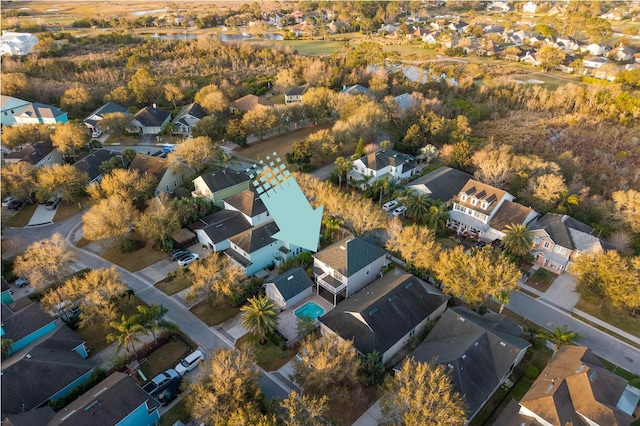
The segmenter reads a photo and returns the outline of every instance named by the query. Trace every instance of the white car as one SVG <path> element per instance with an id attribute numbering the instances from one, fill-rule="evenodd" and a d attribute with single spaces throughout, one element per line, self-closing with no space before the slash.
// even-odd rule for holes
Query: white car
<path id="1" fill-rule="evenodd" d="M 406 206 L 399 206 L 401 207 L 397 207 L 392 213 L 394 217 L 395 216 L 397 217 L 403 215 L 407 209 Z"/>
<path id="2" fill-rule="evenodd" d="M 185 257 L 181 258 L 178 262 L 179 266 L 186 266 L 192 263 L 197 260 L 200 256 L 196 253 L 191 253 L 191 254 Z"/>
<path id="3" fill-rule="evenodd" d="M 92 138 L 97 138 L 101 136 L 102 135 L 102 131 L 100 130 L 96 130 L 92 132 L 91 135 Z"/>
<path id="4" fill-rule="evenodd" d="M 183 359 L 175 366 L 175 370 L 179 376 L 184 376 L 188 372 L 194 369 L 199 363 L 199 362 L 205 358 L 204 352 L 197 350 L 187 356 Z"/>
<path id="5" fill-rule="evenodd" d="M 382 206 L 382 209 L 385 211 L 390 211 L 394 209 L 398 204 L 398 201 L 396 200 L 392 200 L 387 202 Z"/>

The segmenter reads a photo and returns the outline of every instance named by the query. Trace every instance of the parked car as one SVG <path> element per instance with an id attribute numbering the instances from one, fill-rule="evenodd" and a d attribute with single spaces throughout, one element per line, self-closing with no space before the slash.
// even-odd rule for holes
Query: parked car
<path id="1" fill-rule="evenodd" d="M 382 206 L 382 209 L 385 211 L 390 211 L 394 209 L 398 205 L 398 201 L 396 200 L 392 200 L 387 202 Z"/>
<path id="2" fill-rule="evenodd" d="M 91 133 L 91 137 L 93 138 L 97 138 L 101 136 L 102 135 L 102 131 L 98 129 L 99 130 L 96 130 Z"/>
<path id="3" fill-rule="evenodd" d="M 172 251 L 170 256 L 171 260 L 175 261 L 179 259 L 178 258 L 187 254 L 190 254 L 189 250 L 185 249 L 178 249 Z"/>
<path id="4" fill-rule="evenodd" d="M 180 376 L 184 376 L 188 372 L 196 368 L 200 361 L 204 359 L 205 357 L 204 353 L 200 350 L 196 350 L 184 358 L 176 365 L 174 369 Z"/>
<path id="5" fill-rule="evenodd" d="M 189 256 L 182 258 L 178 261 L 179 265 L 182 266 L 186 266 L 192 263 L 197 260 L 200 256 L 196 253 L 191 253 Z"/>
<path id="6" fill-rule="evenodd" d="M 397 207 L 392 213 L 394 217 L 395 216 L 397 217 L 403 215 L 407 209 L 406 206 L 399 206 L 401 207 Z"/>
<path id="7" fill-rule="evenodd" d="M 179 254 L 181 255 L 176 256 L 175 260 L 178 261 L 179 261 L 190 256 L 191 256 L 192 253 L 190 252 L 186 252 L 188 253 Z"/>
<path id="8" fill-rule="evenodd" d="M 156 397 L 161 404 L 161 405 L 166 406 L 175 399 L 180 392 L 180 388 L 183 378 L 179 377 L 170 381 L 170 382 L 162 391 L 158 393 Z"/>
<path id="9" fill-rule="evenodd" d="M 23 279 L 19 278 L 14 283 L 16 287 L 21 288 L 29 284 L 28 280 Z"/>
<path id="10" fill-rule="evenodd" d="M 481 249 L 487 245 L 487 242 L 483 241 L 477 241 L 474 245 L 473 247 L 479 249 Z"/>
<path id="11" fill-rule="evenodd" d="M 10 201 L 7 206 L 9 210 L 17 211 L 21 209 L 22 208 L 24 204 L 23 201 L 16 199 L 14 199 Z"/>
<path id="12" fill-rule="evenodd" d="M 58 196 L 48 200 L 45 204 L 45 208 L 49 210 L 55 210 L 59 205 L 61 201 L 61 198 Z"/>
<path id="13" fill-rule="evenodd" d="M 496 248 L 500 248 L 502 244 L 502 241 L 499 239 L 495 239 L 489 244 L 493 247 Z"/>
<path id="14" fill-rule="evenodd" d="M 173 369 L 169 369 L 159 374 L 153 378 L 146 384 L 141 388 L 144 390 L 150 395 L 154 395 L 166 388 L 173 380 L 179 377 L 177 372 Z"/>

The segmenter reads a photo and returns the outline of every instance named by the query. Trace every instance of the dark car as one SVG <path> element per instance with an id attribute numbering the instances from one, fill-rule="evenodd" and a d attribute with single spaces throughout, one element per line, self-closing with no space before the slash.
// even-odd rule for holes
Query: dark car
<path id="1" fill-rule="evenodd" d="M 9 202 L 7 207 L 10 210 L 16 211 L 21 209 L 23 207 L 24 203 L 20 200 L 14 199 Z"/>
<path id="2" fill-rule="evenodd" d="M 61 199 L 60 197 L 56 197 L 48 200 L 45 204 L 45 208 L 48 210 L 54 210 L 57 208 L 61 201 Z"/>
<path id="3" fill-rule="evenodd" d="M 495 239 L 489 244 L 494 248 L 500 248 L 502 244 L 502 241 L 499 239 Z"/>
<path id="4" fill-rule="evenodd" d="M 171 252 L 170 258 L 175 261 L 179 259 L 181 257 L 187 254 L 190 254 L 189 250 L 183 249 L 179 249 Z"/>
<path id="5" fill-rule="evenodd" d="M 487 242 L 483 241 L 479 241 L 475 243 L 473 247 L 476 248 L 480 249 L 486 246 L 487 244 Z"/>
<path id="6" fill-rule="evenodd" d="M 156 397 L 160 403 L 164 406 L 168 404 L 175 399 L 180 392 L 180 387 L 183 379 L 180 376 L 179 378 L 173 379 L 167 387 L 162 391 L 157 394 Z"/>

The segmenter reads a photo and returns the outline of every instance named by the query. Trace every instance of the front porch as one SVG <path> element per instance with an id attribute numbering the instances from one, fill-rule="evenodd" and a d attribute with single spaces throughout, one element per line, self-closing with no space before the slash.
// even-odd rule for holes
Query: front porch
<path id="1" fill-rule="evenodd" d="M 536 265 L 543 268 L 555 273 L 559 273 L 563 272 L 566 268 L 566 259 L 559 256 L 554 257 L 552 253 L 537 251 L 533 251 L 534 256 Z"/>
<path id="2" fill-rule="evenodd" d="M 449 210 L 449 218 L 446 223 L 447 228 L 451 229 L 456 232 L 456 234 L 462 237 L 469 237 L 477 240 L 488 227 L 487 225 L 478 219 L 454 210 Z"/>

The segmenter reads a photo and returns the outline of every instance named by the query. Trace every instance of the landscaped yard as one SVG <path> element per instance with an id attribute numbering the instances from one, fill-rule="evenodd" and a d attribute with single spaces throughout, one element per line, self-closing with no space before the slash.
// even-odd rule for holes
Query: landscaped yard
<path id="1" fill-rule="evenodd" d="M 190 311 L 209 326 L 213 326 L 218 325 L 227 320 L 233 317 L 239 313 L 241 309 L 232 307 L 228 302 L 220 303 L 215 306 L 210 301 L 204 301 L 198 303 L 191 308 Z"/>
<path id="2" fill-rule="evenodd" d="M 160 422 L 160 426 L 170 426 L 174 425 L 178 421 L 182 421 L 185 425 L 190 417 L 186 407 L 186 402 L 184 398 L 183 398 L 179 401 L 161 417 Z"/>
<path id="3" fill-rule="evenodd" d="M 38 206 L 37 202 L 36 204 L 30 205 L 26 205 L 21 209 L 15 213 L 5 208 L 2 209 L 3 221 L 5 226 L 12 227 L 25 227 L 29 222 L 35 211 Z"/>
<path id="4" fill-rule="evenodd" d="M 238 149 L 237 153 L 242 156 L 256 160 L 260 159 L 264 160 L 266 156 L 270 156 L 276 151 L 279 157 L 284 161 L 285 154 L 290 152 L 294 142 L 304 140 L 308 135 L 324 129 L 329 129 L 334 125 L 328 124 L 320 126 L 313 126 L 295 131 L 288 132 L 284 134 L 274 136 L 259 142 L 253 143 L 247 147 Z"/>
<path id="5" fill-rule="evenodd" d="M 527 279 L 526 284 L 544 293 L 559 275 L 541 268 L 537 270 Z"/>
<path id="6" fill-rule="evenodd" d="M 345 397 L 338 395 L 332 395 L 329 400 L 329 404 L 328 417 L 337 424 L 346 426 L 351 425 L 371 406 L 379 399 L 378 387 L 364 387 L 360 386 Z"/>
<path id="7" fill-rule="evenodd" d="M 106 336 L 113 331 L 107 324 L 100 323 L 86 328 L 79 328 L 75 331 L 81 338 L 85 340 L 90 353 L 94 354 L 107 347 L 112 342 L 108 342 Z M 128 316 L 138 313 L 136 306 L 141 305 L 147 306 L 146 304 L 135 296 L 123 298 L 123 303 L 121 306 L 121 312 Z"/>
<path id="8" fill-rule="evenodd" d="M 441 245 L 443 249 L 451 249 L 455 248 L 458 244 L 453 240 L 449 238 L 436 238 L 436 242 L 440 244 Z"/>
<path id="9" fill-rule="evenodd" d="M 144 241 L 139 238 L 131 238 L 140 242 L 140 248 L 134 252 L 130 253 L 123 253 L 120 249 L 120 242 L 118 241 L 114 243 L 111 247 L 104 250 L 101 255 L 104 259 L 116 264 L 126 269 L 131 272 L 135 272 L 140 270 L 168 257 L 167 253 L 154 250 L 151 243 Z"/>
<path id="10" fill-rule="evenodd" d="M 640 316 L 631 317 L 627 311 L 619 310 L 614 308 L 604 301 L 599 305 L 593 304 L 585 300 L 581 297 L 575 307 L 579 310 L 583 311 L 608 323 L 635 336 L 640 337 Z"/>
<path id="11" fill-rule="evenodd" d="M 93 199 L 87 196 L 88 197 L 82 197 L 76 201 L 72 202 L 62 202 L 58 207 L 53 220 L 55 222 L 60 222 L 65 220 L 79 213 L 81 210 L 90 208 L 94 204 Z"/>
<path id="12" fill-rule="evenodd" d="M 141 364 L 140 368 L 147 378 L 150 379 L 160 373 L 170 368 L 174 368 L 181 359 L 190 352 L 192 348 L 186 341 L 181 338 L 176 338 L 175 340 L 171 340 L 146 357 L 147 361 Z"/>
<path id="13" fill-rule="evenodd" d="M 296 351 L 292 349 L 283 350 L 269 340 L 263 346 L 259 342 L 259 338 L 250 333 L 237 340 L 235 347 L 239 349 L 245 348 L 254 354 L 257 361 L 260 366 L 267 371 L 275 371 L 283 366 L 295 356 Z"/>
<path id="14" fill-rule="evenodd" d="M 182 268 L 178 268 L 173 275 L 162 280 L 155 284 L 155 287 L 162 291 L 168 295 L 172 295 L 177 293 L 191 286 L 192 282 L 191 277 L 186 269 Z"/>

